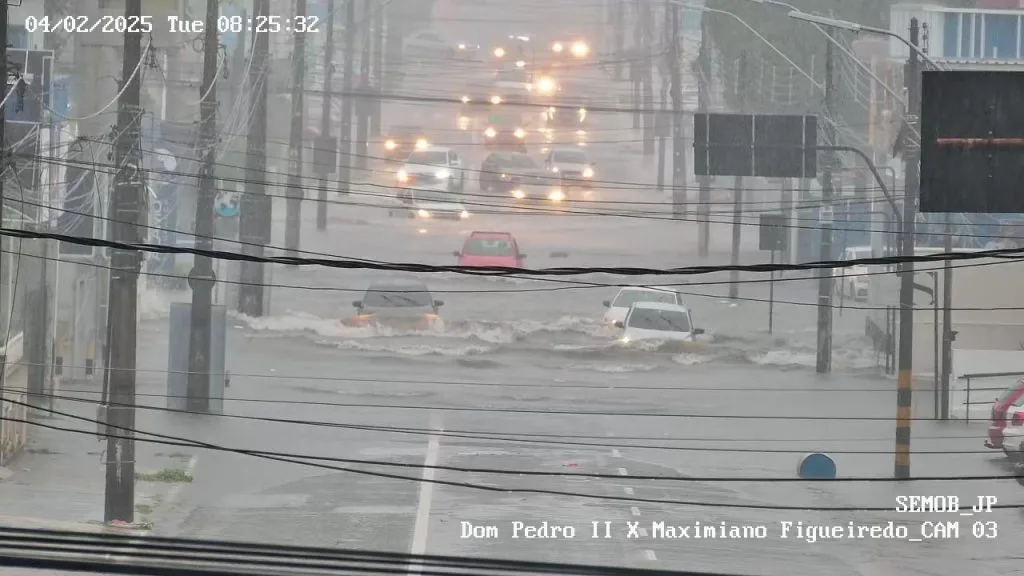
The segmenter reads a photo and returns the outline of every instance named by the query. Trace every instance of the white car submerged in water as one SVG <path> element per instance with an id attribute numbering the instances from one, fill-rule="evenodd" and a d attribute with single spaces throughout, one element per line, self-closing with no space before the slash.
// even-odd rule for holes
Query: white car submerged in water
<path id="1" fill-rule="evenodd" d="M 693 326 L 689 310 L 680 305 L 655 302 L 637 302 L 630 307 L 624 321 L 616 322 L 615 326 L 623 330 L 620 342 L 627 344 L 633 342 L 645 340 L 653 340 L 683 342 L 695 342 L 698 335 L 703 334 L 704 330 Z"/>
<path id="2" fill-rule="evenodd" d="M 634 303 L 643 302 L 654 302 L 684 306 L 682 295 L 668 288 L 648 287 L 623 287 L 613 300 L 607 300 L 603 303 L 607 310 L 604 315 L 604 323 L 611 324 L 624 321 L 630 308 Z"/>

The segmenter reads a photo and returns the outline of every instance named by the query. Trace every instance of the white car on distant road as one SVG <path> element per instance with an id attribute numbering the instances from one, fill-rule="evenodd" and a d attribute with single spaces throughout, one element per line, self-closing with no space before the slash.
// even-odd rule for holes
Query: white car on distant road
<path id="1" fill-rule="evenodd" d="M 616 327 L 622 328 L 623 332 L 620 341 L 627 344 L 631 342 L 646 340 L 657 340 L 683 342 L 695 342 L 698 335 L 703 334 L 704 330 L 693 326 L 692 319 L 688 309 L 681 305 L 655 302 L 636 302 L 630 308 L 624 321 L 615 323 Z"/>
<path id="2" fill-rule="evenodd" d="M 631 305 L 638 302 L 654 302 L 684 306 L 682 295 L 670 289 L 657 287 L 622 287 L 613 300 L 604 300 L 604 305 L 607 309 L 604 315 L 604 322 L 608 324 L 624 321 Z"/>
<path id="3" fill-rule="evenodd" d="M 428 146 L 411 152 L 396 175 L 397 185 L 404 188 L 414 188 L 418 190 L 432 190 L 454 192 L 460 192 L 464 189 L 466 176 L 462 160 L 456 151 L 450 148 Z"/>
<path id="4" fill-rule="evenodd" d="M 868 265 L 857 264 L 852 266 L 835 268 L 833 275 L 837 281 L 835 285 L 841 296 L 858 301 L 867 301 L 870 290 L 870 271 Z M 873 254 L 871 246 L 846 247 L 839 260 L 844 262 L 871 258 Z"/>

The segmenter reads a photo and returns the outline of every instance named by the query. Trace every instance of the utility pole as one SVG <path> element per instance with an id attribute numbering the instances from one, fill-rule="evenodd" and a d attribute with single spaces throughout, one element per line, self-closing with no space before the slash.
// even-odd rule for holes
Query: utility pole
<path id="1" fill-rule="evenodd" d="M 355 0 L 345 0 L 346 7 L 344 58 L 342 112 L 341 128 L 339 136 L 339 194 L 348 195 L 350 191 L 352 159 L 352 131 L 353 97 L 352 91 L 354 71 L 355 29 L 356 24 L 355 11 Z"/>
<path id="2" fill-rule="evenodd" d="M 323 144 L 330 141 L 333 85 L 334 35 L 334 22 L 335 0 L 328 0 L 327 9 L 328 15 L 323 66 L 324 70 L 324 77 L 322 97 L 321 136 Z M 332 166 L 315 166 L 321 173 L 319 185 L 319 196 L 317 206 L 317 229 L 322 231 L 327 229 L 328 174 L 333 173 L 337 159 L 335 151 L 335 157 L 332 157 Z M 322 154 L 326 154 L 326 151 L 317 151 Z M 337 147 L 330 147 L 333 152 Z"/>
<path id="3" fill-rule="evenodd" d="M 108 315 L 110 350 L 107 371 L 109 375 L 109 395 L 107 399 L 106 478 L 104 516 L 105 522 L 120 521 L 130 523 L 134 521 L 135 444 L 133 431 L 135 426 L 138 279 L 142 261 L 140 252 L 130 249 L 112 249 L 111 257 Z M 141 74 L 133 74 L 142 59 L 141 43 L 142 33 L 125 31 L 124 35 L 122 82 L 128 82 L 118 101 L 118 136 L 115 144 L 114 163 L 118 168 L 112 202 L 112 240 L 132 244 L 144 241 L 138 227 L 143 193 L 140 129 Z M 138 20 L 142 13 L 141 0 L 127 0 L 125 7 L 126 21 Z M 6 15 L 6 1 L 1 11 Z"/>
<path id="4" fill-rule="evenodd" d="M 644 62 L 642 70 L 644 116 L 643 121 L 643 155 L 649 159 L 655 154 L 654 113 L 653 68 L 652 39 L 653 34 L 652 25 L 652 16 L 651 3 L 645 0 L 641 2 L 641 11 L 640 16 L 642 21 L 643 35 L 643 54 Z"/>
<path id="5" fill-rule="evenodd" d="M 940 415 L 943 420 L 949 420 L 949 389 L 952 365 L 951 349 L 956 334 L 952 328 L 951 307 L 952 309 L 953 272 L 950 259 L 946 259 L 944 263 L 943 278 L 943 310 L 942 363 L 940 409 Z M 947 254 L 952 252 L 953 237 L 952 214 L 946 213 L 945 217 L 944 234 L 944 249 Z"/>
<path id="6" fill-rule="evenodd" d="M 285 236 L 286 256 L 297 257 L 300 245 L 301 209 L 304 196 L 303 186 L 303 140 L 305 127 L 304 116 L 305 45 L 306 34 L 297 30 L 294 34 L 291 97 L 291 119 L 289 149 L 289 165 L 288 184 L 286 192 L 286 231 Z M 307 5 L 306 0 L 296 0 L 296 17 L 302 18 L 306 17 Z"/>
<path id="7" fill-rule="evenodd" d="M 373 85 L 375 89 L 374 98 L 371 107 L 373 111 L 370 131 L 372 136 L 380 136 L 382 132 L 382 98 L 384 50 L 387 5 L 376 7 L 373 14 L 374 26 L 373 63 Z"/>
<path id="8" fill-rule="evenodd" d="M 203 164 L 200 172 L 199 193 L 196 204 L 195 247 L 200 250 L 212 250 L 214 231 L 214 207 L 216 192 L 215 166 L 216 140 L 217 74 L 219 51 L 217 24 L 219 13 L 219 0 L 207 0 L 203 42 L 204 60 L 203 81 L 200 88 L 202 97 L 200 105 L 200 143 L 203 156 Z M 187 406 L 189 411 L 206 412 L 209 408 L 212 299 L 216 278 L 211 257 L 195 255 L 193 268 L 189 276 L 189 284 L 192 290 L 192 300 L 190 314 L 189 370 L 187 386 Z"/>
<path id="9" fill-rule="evenodd" d="M 7 56 L 9 0 L 0 0 L 0 80 L 4 85 L 4 93 L 2 98 L 6 98 L 8 94 L 7 90 L 8 82 Z M 7 165 L 8 157 L 5 132 L 6 116 L 5 107 L 0 105 L 0 174 Z M 4 336 L 4 351 L 0 358 L 0 426 L 2 426 L 3 410 L 2 404 L 6 371 L 6 336 Z M 0 175 L 0 225 L 3 221 L 4 205 L 4 178 Z M 0 238 L 0 271 L 2 271 L 4 259 L 2 238 Z M 14 84 L 11 89 L 16 88 L 18 84 Z M 3 294 L 3 290 L 0 286 L 0 294 Z"/>
<path id="10" fill-rule="evenodd" d="M 742 176 L 735 176 L 734 183 L 731 264 L 734 269 L 730 272 L 729 299 L 737 299 L 739 295 L 739 271 L 734 268 L 739 265 L 739 256 L 741 240 L 741 222 L 743 207 L 744 180 Z M 741 112 L 745 112 L 747 108 L 747 91 L 743 88 L 747 86 L 748 74 L 748 55 L 744 50 L 740 55 L 738 65 L 738 104 Z"/>
<path id="11" fill-rule="evenodd" d="M 362 36 L 362 43 L 360 61 L 360 78 L 359 97 L 357 107 L 357 133 L 356 138 L 358 149 L 355 158 L 355 164 L 361 175 L 365 171 L 367 163 L 368 147 L 370 100 L 369 90 L 371 67 L 371 35 L 367 29 L 372 8 L 370 0 L 363 0 L 360 19 L 364 25 L 361 32 Z"/>
<path id="12" fill-rule="evenodd" d="M 895 448 L 894 477 L 898 479 L 910 478 L 910 451 L 912 410 L 913 318 L 914 264 L 908 260 L 914 255 L 916 204 L 919 194 L 919 145 L 912 144 L 903 151 L 905 166 L 905 189 L 903 209 L 903 223 L 901 253 L 904 259 L 900 269 L 901 275 L 900 299 L 897 417 Z M 917 48 L 919 41 L 919 22 L 917 18 L 910 18 L 910 53 L 905 80 L 908 96 L 909 114 L 905 120 L 912 128 L 918 125 L 921 104 L 920 83 L 920 63 Z"/>
<path id="13" fill-rule="evenodd" d="M 250 103 L 252 110 L 247 133 L 246 194 L 241 198 L 240 225 L 240 236 L 242 252 L 248 256 L 263 257 L 264 247 L 271 242 L 270 228 L 272 212 L 271 198 L 266 195 L 265 183 L 266 178 L 267 102 L 269 73 L 269 32 L 256 32 L 254 27 L 252 44 L 253 60 L 249 75 Z M 239 312 L 252 317 L 264 316 L 264 297 L 265 267 L 262 262 L 242 261 L 240 265 Z M 270 16 L 270 0 L 254 0 L 254 20 Z"/>
<path id="14" fill-rule="evenodd" d="M 697 61 L 698 101 L 698 108 L 701 114 L 708 113 L 710 104 L 709 100 L 711 69 L 710 55 L 711 47 L 710 31 L 708 29 L 706 12 L 701 14 L 701 41 Z M 699 189 L 698 206 L 699 219 L 698 228 L 698 250 L 700 258 L 707 258 L 709 254 L 710 232 L 710 177 L 706 175 L 697 176 Z"/>
<path id="15" fill-rule="evenodd" d="M 673 218 L 681 218 L 686 210 L 686 173 L 685 169 L 686 149 L 684 138 L 682 95 L 682 82 L 680 66 L 680 48 L 679 29 L 680 25 L 679 6 L 673 3 L 666 5 L 666 9 L 670 11 L 670 17 L 665 20 L 670 27 L 669 34 L 669 49 L 668 53 L 671 82 L 670 92 L 672 101 L 672 115 L 673 165 L 672 169 L 673 211 Z"/>
<path id="16" fill-rule="evenodd" d="M 832 349 L 832 323 L 833 315 L 832 304 L 834 272 L 829 268 L 821 268 L 819 272 L 819 287 L 818 302 L 816 371 L 820 374 L 829 373 L 831 369 Z M 833 189 L 833 169 L 835 162 L 835 152 L 825 152 L 822 180 L 822 205 L 819 223 L 821 234 L 819 261 L 829 261 L 833 259 L 833 232 L 832 215 Z M 826 45 L 825 80 L 825 124 L 824 129 L 825 139 L 828 146 L 836 146 L 835 128 L 833 40 L 829 40 Z M 832 36 L 832 29 L 827 31 Z"/>
<path id="17" fill-rule="evenodd" d="M 624 46 L 625 40 L 625 23 L 624 19 L 625 13 L 625 0 L 615 0 L 616 4 L 615 8 L 614 29 L 615 52 L 614 61 L 614 81 L 622 81 L 623 77 L 622 61 L 625 56 Z"/>

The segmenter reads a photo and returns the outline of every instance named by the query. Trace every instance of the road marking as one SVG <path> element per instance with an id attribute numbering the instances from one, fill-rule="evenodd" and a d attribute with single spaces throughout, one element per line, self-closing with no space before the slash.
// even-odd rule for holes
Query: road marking
<path id="1" fill-rule="evenodd" d="M 625 468 L 621 467 L 619 468 L 618 469 L 619 475 L 623 476 L 627 476 L 628 474 L 627 470 Z"/>
<path id="2" fill-rule="evenodd" d="M 434 480 L 436 470 L 432 467 L 437 465 L 440 445 L 438 435 L 431 434 L 427 447 L 422 474 L 424 482 L 420 483 L 417 509 L 410 553 L 414 556 L 425 554 L 429 525 L 429 520 L 434 484 L 430 481 Z M 431 417 L 431 428 L 443 433 L 443 429 L 436 415 Z M 409 566 L 408 574 L 419 574 L 422 567 L 418 564 L 414 563 Z"/>
<path id="3" fill-rule="evenodd" d="M 631 496 L 634 495 L 634 491 L 632 487 L 625 487 L 624 490 L 626 494 Z"/>
<path id="4" fill-rule="evenodd" d="M 617 449 L 613 449 L 612 452 L 612 456 L 615 457 L 620 457 L 622 456 L 621 452 Z"/>
<path id="5" fill-rule="evenodd" d="M 634 516 L 640 516 L 640 512 L 639 508 L 634 506 L 635 507 L 631 507 L 631 514 Z"/>
<path id="6" fill-rule="evenodd" d="M 648 549 L 644 551 L 645 557 L 646 555 L 647 560 L 652 561 L 656 561 L 657 559 L 655 552 L 652 550 Z"/>

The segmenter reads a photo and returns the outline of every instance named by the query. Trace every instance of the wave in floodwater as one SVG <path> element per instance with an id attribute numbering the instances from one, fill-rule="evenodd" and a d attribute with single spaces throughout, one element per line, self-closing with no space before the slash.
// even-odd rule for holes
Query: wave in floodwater
<path id="1" fill-rule="evenodd" d="M 497 366 L 501 364 L 480 361 L 508 356 L 530 357 L 541 363 L 612 373 L 641 372 L 676 367 L 714 364 L 761 365 L 782 369 L 804 369 L 816 366 L 815 332 L 799 331 L 787 334 L 708 334 L 696 343 L 649 341 L 621 344 L 617 338 L 617 330 L 604 326 L 600 319 L 568 316 L 545 321 L 528 319 L 507 321 L 450 319 L 430 330 L 398 330 L 384 326 L 351 327 L 336 319 L 327 319 L 308 314 L 298 314 L 262 318 L 234 317 L 250 331 L 266 336 L 305 337 L 320 345 L 339 349 L 411 357 L 446 357 L 467 360 L 475 357 L 478 366 Z M 849 371 L 874 371 L 877 367 L 876 354 L 863 336 L 837 334 L 834 339 L 833 369 Z"/>

